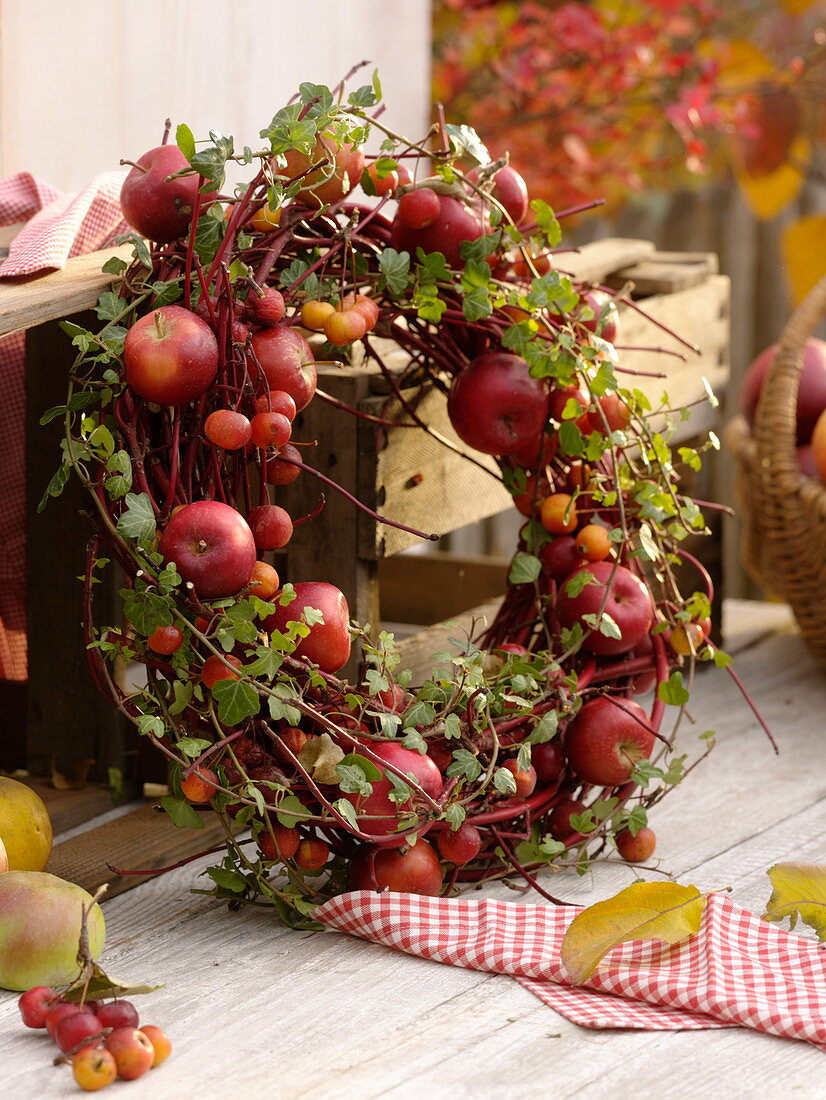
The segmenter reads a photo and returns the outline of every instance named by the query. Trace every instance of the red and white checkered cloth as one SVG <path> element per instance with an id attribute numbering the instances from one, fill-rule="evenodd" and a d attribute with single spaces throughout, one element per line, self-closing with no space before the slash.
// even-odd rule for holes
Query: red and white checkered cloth
<path id="1" fill-rule="evenodd" d="M 126 231 L 119 204 L 119 193 L 126 169 L 101 174 L 77 195 L 63 194 L 24 172 L 0 181 L 0 226 L 27 222 L 10 246 L 8 258 L 0 264 L 0 280 L 35 275 L 63 267 L 68 258 L 106 246 L 118 233 Z M 24 333 L 20 332 L 0 337 L 0 437 L 4 439 L 3 459 L 0 465 L 0 679 L 24 680 L 26 676 L 25 539 L 25 439 Z"/>
<path id="2" fill-rule="evenodd" d="M 826 947 L 771 925 L 718 893 L 708 897 L 700 930 L 692 939 L 673 946 L 648 940 L 622 944 L 609 952 L 585 986 L 573 987 L 560 959 L 561 939 L 580 907 L 519 904 L 492 900 L 437 899 L 409 894 L 356 891 L 336 897 L 314 911 L 313 917 L 330 929 L 346 932 L 415 955 L 456 966 L 510 975 L 559 1013 L 583 1027 L 676 1030 L 745 1026 L 784 1037 L 806 1040 L 826 1050 Z"/>

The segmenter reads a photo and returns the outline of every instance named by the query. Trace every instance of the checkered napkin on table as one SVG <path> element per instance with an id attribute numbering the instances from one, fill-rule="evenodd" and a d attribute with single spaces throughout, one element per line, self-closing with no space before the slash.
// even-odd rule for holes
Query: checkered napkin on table
<path id="1" fill-rule="evenodd" d="M 826 1050 L 826 948 L 768 923 L 719 894 L 707 899 L 700 931 L 691 939 L 675 946 L 652 941 L 623 944 L 609 952 L 585 986 L 573 987 L 559 957 L 562 936 L 581 907 L 528 905 L 491 900 L 438 899 L 408 894 L 355 891 L 335 898 L 315 910 L 313 916 L 325 926 L 446 964 L 510 975 L 559 1013 L 583 1027 L 676 1030 L 744 1026 L 785 1037 L 806 1040 Z"/>
<path id="2" fill-rule="evenodd" d="M 118 197 L 125 170 L 101 174 L 78 194 L 62 194 L 26 172 L 0 180 L 0 226 L 26 223 L 10 245 L 8 257 L 0 263 L 0 280 L 40 274 L 63 267 L 68 258 L 103 247 L 116 235 L 128 228 L 123 221 Z M 25 541 L 25 439 L 24 332 L 19 332 L 0 337 L 0 432 L 6 442 L 0 470 L 0 679 L 24 680 L 26 676 Z"/>

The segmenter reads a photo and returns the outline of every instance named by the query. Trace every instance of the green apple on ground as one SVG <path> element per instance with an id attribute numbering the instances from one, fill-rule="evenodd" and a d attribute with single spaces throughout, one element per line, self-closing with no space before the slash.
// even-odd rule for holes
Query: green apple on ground
<path id="1" fill-rule="evenodd" d="M 69 983 L 78 973 L 79 965 L 77 960 L 83 908 L 91 903 L 92 897 L 82 888 L 53 875 L 41 872 L 10 871 L 0 876 L 0 988 L 22 992 L 39 985 L 58 987 Z M 105 940 L 105 923 L 101 907 L 95 903 L 88 917 L 89 952 L 94 959 L 102 952 Z"/>

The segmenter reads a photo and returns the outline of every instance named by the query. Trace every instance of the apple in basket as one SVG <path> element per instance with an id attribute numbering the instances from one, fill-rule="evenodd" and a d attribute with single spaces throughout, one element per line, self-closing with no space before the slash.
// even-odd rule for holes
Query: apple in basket
<path id="1" fill-rule="evenodd" d="M 806 343 L 803 356 L 803 366 L 800 374 L 796 413 L 797 417 L 797 442 L 799 446 L 809 443 L 817 420 L 826 407 L 826 342 L 811 337 Z M 752 427 L 764 381 L 777 349 L 776 343 L 763 351 L 750 365 L 743 379 L 740 398 L 742 413 Z"/>

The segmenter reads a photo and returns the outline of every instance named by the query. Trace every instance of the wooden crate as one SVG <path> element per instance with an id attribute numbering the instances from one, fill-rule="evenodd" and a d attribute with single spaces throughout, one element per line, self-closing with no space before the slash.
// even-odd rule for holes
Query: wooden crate
<path id="1" fill-rule="evenodd" d="M 55 274 L 0 285 L 0 334 L 28 328 L 27 371 L 28 614 L 30 651 L 27 702 L 23 685 L 4 685 L 0 705 L 26 708 L 26 730 L 6 727 L 0 735 L 0 754 L 21 756 L 32 770 L 47 775 L 53 759 L 64 765 L 93 756 L 104 774 L 107 766 L 125 767 L 136 744 L 114 711 L 97 698 L 85 669 L 85 655 L 79 627 L 81 587 L 76 578 L 90 529 L 80 488 L 72 485 L 61 500 L 50 504 L 46 519 L 33 511 L 57 463 L 57 423 L 45 429 L 37 423 L 44 409 L 63 400 L 66 372 L 74 352 L 56 321 L 90 308 L 110 280 L 99 268 L 120 249 L 79 257 Z M 300 526 L 280 564 L 289 580 L 325 579 L 345 591 L 355 618 L 377 624 L 382 617 L 415 616 L 415 622 L 433 621 L 502 591 L 507 562 L 465 559 L 451 562 L 442 554 L 398 558 L 419 539 L 377 523 L 306 474 L 279 497 L 295 517 L 314 511 L 323 490 L 327 505 L 313 523 Z M 298 421 L 295 438 L 318 441 L 307 457 L 312 464 L 389 518 L 440 535 L 511 508 L 510 498 L 491 475 L 495 463 L 475 454 L 484 471 L 416 429 L 381 429 L 315 400 Z M 666 379 L 629 378 L 657 402 L 664 388 L 676 408 L 701 399 L 706 391 L 702 379 L 721 390 L 728 375 L 728 280 L 718 275 L 713 255 L 658 253 L 649 242 L 610 238 L 565 256 L 561 262 L 574 276 L 619 288 L 633 282 L 646 310 L 700 349 L 681 358 L 623 350 L 622 364 L 634 370 L 663 372 Z M 362 367 L 320 369 L 320 388 L 347 404 L 375 414 L 387 412 L 387 387 L 378 370 Z M 680 344 L 628 308 L 623 309 L 622 345 L 684 351 Z M 462 449 L 449 424 L 443 399 L 435 390 L 424 397 L 419 409 L 428 422 Z M 679 431 L 685 440 L 716 425 L 716 409 L 704 407 Z M 116 595 L 101 593 L 102 618 L 116 615 Z"/>

